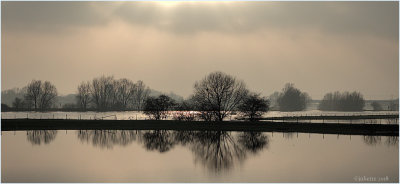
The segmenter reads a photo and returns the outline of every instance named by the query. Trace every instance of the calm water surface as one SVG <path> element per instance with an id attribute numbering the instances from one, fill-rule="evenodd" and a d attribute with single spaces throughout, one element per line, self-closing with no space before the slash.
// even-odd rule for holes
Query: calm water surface
<path id="1" fill-rule="evenodd" d="M 284 133 L 233 132 L 213 131 L 212 132 L 155 130 L 151 131 L 121 130 L 67 130 L 50 131 L 38 130 L 36 131 L 3 131 L 1 136 L 2 150 L 2 182 L 357 182 L 364 178 L 371 177 L 382 180 L 379 182 L 398 182 L 399 164 L 398 137 L 361 136 Z"/>

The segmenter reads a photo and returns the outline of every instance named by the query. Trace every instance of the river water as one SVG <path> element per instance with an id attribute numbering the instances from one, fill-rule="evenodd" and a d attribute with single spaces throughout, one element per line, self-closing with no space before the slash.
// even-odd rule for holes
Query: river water
<path id="1" fill-rule="evenodd" d="M 38 130 L 34 131 L 3 131 L 1 137 L 1 182 L 8 182 L 366 182 L 370 181 L 381 182 L 399 182 L 399 156 L 398 137 L 331 135 L 300 133 L 242 132 L 208 131 L 210 132 L 153 130 L 149 131 L 121 130 Z"/>

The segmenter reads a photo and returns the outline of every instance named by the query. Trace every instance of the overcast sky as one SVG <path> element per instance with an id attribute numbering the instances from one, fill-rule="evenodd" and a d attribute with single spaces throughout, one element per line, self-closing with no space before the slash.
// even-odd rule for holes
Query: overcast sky
<path id="1" fill-rule="evenodd" d="M 279 90 L 288 82 L 292 82 L 297 87 L 310 94 L 313 99 L 321 99 L 325 93 L 335 91 L 361 91 L 366 99 L 389 99 L 398 97 L 398 60 L 399 49 L 398 44 L 399 21 L 398 2 L 177 2 L 15 2 L 2 2 L 2 47 L 1 64 L 2 90 L 24 86 L 33 79 L 48 80 L 55 84 L 60 94 L 75 93 L 78 83 L 103 75 L 113 75 L 117 78 L 125 77 L 135 81 L 142 80 L 153 89 L 168 92 L 172 91 L 185 97 L 192 93 L 194 82 L 201 79 L 210 72 L 223 71 L 245 81 L 249 89 L 267 95 Z"/>

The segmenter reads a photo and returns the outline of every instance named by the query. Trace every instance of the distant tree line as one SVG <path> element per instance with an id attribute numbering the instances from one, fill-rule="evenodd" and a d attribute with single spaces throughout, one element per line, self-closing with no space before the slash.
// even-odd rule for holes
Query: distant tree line
<path id="1" fill-rule="evenodd" d="M 194 111 L 196 115 L 192 114 L 182 113 L 175 118 L 179 120 L 190 120 L 199 119 L 207 121 L 222 121 L 232 115 L 237 114 L 251 121 L 256 121 L 273 106 L 274 110 L 285 111 L 301 111 L 306 109 L 311 99 L 309 95 L 297 88 L 291 83 L 287 83 L 281 91 L 273 93 L 269 98 L 264 97 L 257 93 L 249 91 L 243 81 L 225 73 L 217 71 L 209 74 L 202 79 L 194 83 L 194 92 L 187 100 L 177 101 L 170 96 L 163 94 L 156 96 L 150 96 L 150 89 L 141 81 L 134 82 L 127 78 L 116 79 L 112 76 L 102 76 L 95 78 L 90 81 L 83 82 L 77 86 L 76 96 L 76 103 L 63 105 L 64 109 L 84 111 L 90 110 L 95 111 L 114 111 L 135 110 L 142 111 L 152 119 L 165 119 L 171 110 L 184 111 Z M 55 109 L 56 104 L 57 90 L 55 86 L 48 81 L 33 80 L 28 85 L 23 88 L 24 94 L 22 98 L 16 97 L 12 103 L 12 108 L 2 103 L 2 109 L 15 110 L 26 110 L 43 111 Z M 335 92 L 326 94 L 320 103 L 318 109 L 326 111 L 360 111 L 364 109 L 365 102 L 361 93 L 357 92 Z M 379 103 L 372 103 L 373 110 L 378 110 L 382 109 Z M 388 108 L 395 108 L 394 105 L 390 104 Z"/>
<path id="2" fill-rule="evenodd" d="M 325 111 L 362 111 L 364 107 L 365 103 L 365 101 L 362 94 L 358 92 L 354 91 L 355 92 L 344 92 L 342 93 L 337 91 L 333 93 L 327 93 L 323 98 L 319 105 L 319 109 Z M 375 108 L 379 108 L 378 104 L 374 104 Z"/>
<path id="3" fill-rule="evenodd" d="M 50 108 L 54 105 L 56 98 L 58 94 L 56 87 L 48 81 L 41 82 L 43 81 L 39 80 L 32 80 L 27 86 L 23 88 L 25 90 L 23 98 L 16 97 L 12 103 L 12 109 L 15 110 L 25 110 L 44 111 Z M 10 108 L 11 107 L 3 106 L 6 108 Z"/>
<path id="4" fill-rule="evenodd" d="M 95 78 L 90 82 L 83 82 L 77 87 L 76 104 L 65 104 L 63 107 L 64 110 L 84 111 L 89 110 L 99 111 L 122 110 L 142 110 L 145 101 L 150 93 L 150 89 L 140 80 L 135 83 L 128 79 L 121 79 L 117 80 L 110 76 L 100 76 L 102 77 Z M 6 111 L 12 110 L 15 111 L 46 111 L 55 109 L 56 104 L 57 90 L 55 86 L 48 81 L 43 82 L 40 80 L 32 80 L 27 86 L 23 88 L 23 98 L 16 97 L 12 103 L 12 107 L 7 106 L 6 104 L 2 104 L 2 109 Z"/>
<path id="5" fill-rule="evenodd" d="M 130 80 L 125 78 L 116 80 L 111 76 L 100 76 L 102 77 L 95 78 L 90 82 L 83 82 L 78 86 L 77 91 L 77 103 L 82 110 L 86 111 L 88 107 L 92 107 L 98 111 L 121 110 L 142 110 L 144 103 L 150 92 L 150 89 L 140 80 L 135 83 Z"/>
<path id="6" fill-rule="evenodd" d="M 371 107 L 372 106 L 374 111 L 382 111 L 383 109 L 383 108 L 380 103 L 379 103 L 375 101 L 371 103 Z"/>

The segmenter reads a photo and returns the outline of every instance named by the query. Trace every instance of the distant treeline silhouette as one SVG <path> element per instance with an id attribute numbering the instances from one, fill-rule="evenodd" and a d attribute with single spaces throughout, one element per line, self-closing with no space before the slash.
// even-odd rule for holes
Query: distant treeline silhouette
<path id="1" fill-rule="evenodd" d="M 263 97 L 259 94 L 252 92 L 248 89 L 243 81 L 225 73 L 217 71 L 209 74 L 199 81 L 196 81 L 194 85 L 194 92 L 187 100 L 175 100 L 168 95 L 164 94 L 150 96 L 150 89 L 140 80 L 135 83 L 131 80 L 126 78 L 116 79 L 112 76 L 102 76 L 95 78 L 91 81 L 82 82 L 77 88 L 75 97 L 71 96 L 77 102 L 65 104 L 61 109 L 61 104 L 56 108 L 57 95 L 58 95 L 56 87 L 48 81 L 33 80 L 20 90 L 24 94 L 14 98 L 11 108 L 7 104 L 2 104 L 2 111 L 48 111 L 52 110 L 75 111 L 122 111 L 131 110 L 144 111 L 152 119 L 164 119 L 168 111 L 172 110 L 189 111 L 197 111 L 196 117 L 186 114 L 175 118 L 181 120 L 192 120 L 196 118 L 208 121 L 222 121 L 229 116 L 236 113 L 251 120 L 255 120 L 271 109 L 283 111 L 301 111 L 306 109 L 312 98 L 306 93 L 296 88 L 293 83 L 286 83 L 281 92 L 275 92 L 269 98 Z M 363 110 L 365 103 L 361 93 L 357 92 L 350 93 L 346 92 L 342 93 L 337 92 L 326 94 L 318 107 L 322 110 L 349 111 L 359 111 Z M 372 104 L 374 110 L 379 110 L 383 108 L 377 103 Z M 396 109 L 396 103 L 388 105 L 388 109 Z"/>
<path id="2" fill-rule="evenodd" d="M 56 87 L 48 81 L 43 82 L 40 80 L 32 80 L 24 89 L 23 97 L 22 98 L 16 97 L 12 103 L 12 110 L 25 110 L 44 111 L 50 109 L 54 104 L 56 100 L 57 95 L 58 95 Z M 6 105 L 7 104 L 2 104 L 2 111 L 4 107 L 5 109 L 6 110 L 11 108 Z"/>
<path id="3" fill-rule="evenodd" d="M 100 76 L 102 77 L 95 78 L 90 82 L 82 82 L 78 87 L 77 99 L 77 103 L 82 110 L 86 111 L 89 105 L 91 105 L 98 111 L 123 110 L 132 109 L 137 110 L 141 110 L 144 103 L 150 92 L 150 89 L 140 80 L 135 83 L 130 80 L 125 78 L 117 80 L 110 76 Z"/>
<path id="4" fill-rule="evenodd" d="M 305 110 L 308 104 L 311 100 L 311 98 L 307 93 L 303 92 L 293 86 L 295 85 L 291 83 L 289 83 L 285 85 L 285 86 L 279 94 L 277 98 L 277 102 L 280 110 L 283 111 L 300 111 Z"/>
<path id="5" fill-rule="evenodd" d="M 341 93 L 337 91 L 333 93 L 327 93 L 323 98 L 319 105 L 319 109 L 321 110 L 328 111 L 362 111 L 364 107 L 365 103 L 365 101 L 362 94 L 358 92 L 355 91 L 350 93 L 351 92 L 345 92 Z"/>

